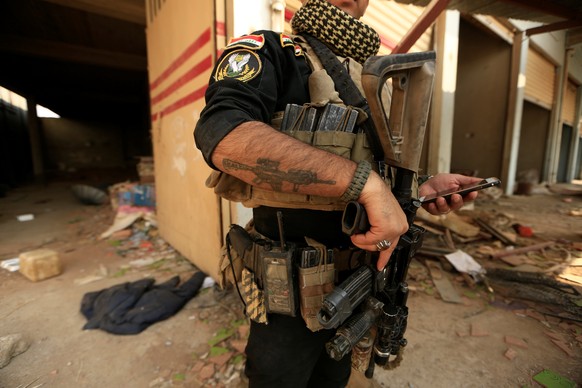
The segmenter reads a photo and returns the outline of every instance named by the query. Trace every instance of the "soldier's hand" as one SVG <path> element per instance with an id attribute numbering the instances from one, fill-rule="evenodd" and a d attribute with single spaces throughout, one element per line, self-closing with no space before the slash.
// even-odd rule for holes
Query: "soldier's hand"
<path id="1" fill-rule="evenodd" d="M 378 270 L 382 270 L 387 264 L 392 253 L 396 246 L 401 235 L 405 233 L 408 229 L 408 224 L 405 215 L 396 199 L 391 192 L 389 188 L 376 172 L 372 172 L 358 200 L 365 208 L 370 226 L 370 228 L 366 233 L 353 235 L 351 237 L 352 243 L 359 248 L 369 251 L 380 251 L 377 267 Z"/>

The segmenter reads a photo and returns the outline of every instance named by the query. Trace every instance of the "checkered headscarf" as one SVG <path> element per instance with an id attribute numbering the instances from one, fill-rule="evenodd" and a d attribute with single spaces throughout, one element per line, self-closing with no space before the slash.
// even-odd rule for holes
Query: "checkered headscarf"
<path id="1" fill-rule="evenodd" d="M 377 54 L 380 47 L 380 38 L 376 31 L 369 26 L 351 16 L 325 0 L 308 0 L 295 14 L 290 22 L 294 33 L 306 32 L 323 42 L 337 55 L 345 57 L 350 57 L 363 64 L 369 57 Z"/>

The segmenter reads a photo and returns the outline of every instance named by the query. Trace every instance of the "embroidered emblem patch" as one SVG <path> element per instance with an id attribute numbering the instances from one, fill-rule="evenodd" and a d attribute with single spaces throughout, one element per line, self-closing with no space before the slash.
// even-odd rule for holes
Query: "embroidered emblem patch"
<path id="1" fill-rule="evenodd" d="M 250 49 L 255 50 L 262 48 L 264 44 L 265 40 L 264 35 L 263 34 L 259 35 L 247 35 L 231 39 L 226 47 L 228 49 L 240 47 L 241 48 L 246 48 Z"/>
<path id="2" fill-rule="evenodd" d="M 244 49 L 240 49 L 230 53 L 224 57 L 217 67 L 214 78 L 218 81 L 228 78 L 236 79 L 243 82 L 247 82 L 256 77 L 261 71 L 262 67 L 262 63 L 258 55 L 251 51 Z"/>
<path id="3" fill-rule="evenodd" d="M 300 56 L 304 55 L 303 49 L 302 49 L 300 45 L 294 45 L 295 55 L 296 56 Z"/>
<path id="4" fill-rule="evenodd" d="M 294 48 L 295 44 L 292 38 L 289 36 L 285 34 L 281 34 L 280 37 L 280 39 L 282 47 L 290 46 Z"/>
<path id="5" fill-rule="evenodd" d="M 302 49 L 300 45 L 296 44 L 295 43 L 293 39 L 293 38 L 288 35 L 284 34 L 280 34 L 280 38 L 281 46 L 284 47 L 292 47 L 294 50 L 295 56 L 300 56 L 304 55 L 303 49 Z"/>

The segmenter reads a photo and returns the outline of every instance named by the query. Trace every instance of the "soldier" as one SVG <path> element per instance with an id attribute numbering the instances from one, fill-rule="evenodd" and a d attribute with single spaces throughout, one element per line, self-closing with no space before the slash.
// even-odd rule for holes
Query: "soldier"
<path id="1" fill-rule="evenodd" d="M 230 41 L 214 69 L 206 95 L 206 107 L 202 112 L 194 133 L 196 142 L 206 161 L 216 172 L 210 181 L 216 192 L 231 200 L 237 200 L 253 209 L 253 233 L 278 242 L 280 235 L 278 211 L 284 221 L 284 237 L 287 241 L 305 245 L 305 237 L 339 253 L 354 246 L 362 250 L 378 252 L 377 268 L 381 270 L 385 266 L 401 235 L 408 230 L 407 219 L 387 184 L 367 161 L 353 161 L 318 145 L 296 139 L 276 129 L 280 119 L 288 104 L 321 106 L 341 102 L 333 89 L 333 83 L 313 77 L 321 66 L 307 42 L 300 34 L 307 33 L 328 46 L 340 59 L 351 74 L 360 74 L 362 64 L 379 50 L 380 40 L 375 31 L 360 21 L 368 5 L 368 0 L 307 0 L 292 19 L 293 36 L 269 31 L 259 31 Z M 252 317 L 245 372 L 252 387 L 346 387 L 351 372 L 349 356 L 337 362 L 328 357 L 324 345 L 334 334 L 334 330 L 308 328 L 302 316 L 268 313 L 264 319 Z M 348 200 L 356 200 L 365 207 L 371 227 L 368 232 L 348 237 L 341 232 L 341 211 Z M 479 181 L 481 179 L 452 174 L 438 174 L 419 187 L 419 196 Z M 425 208 L 433 214 L 443 214 L 460 208 L 464 202 L 474 200 L 476 192 L 463 197 L 455 194 L 448 203 L 442 197 Z M 335 257 L 337 270 L 341 270 L 342 264 L 340 255 Z M 261 270 L 250 268 L 259 277 Z M 324 91 L 330 84 L 332 92 Z"/>

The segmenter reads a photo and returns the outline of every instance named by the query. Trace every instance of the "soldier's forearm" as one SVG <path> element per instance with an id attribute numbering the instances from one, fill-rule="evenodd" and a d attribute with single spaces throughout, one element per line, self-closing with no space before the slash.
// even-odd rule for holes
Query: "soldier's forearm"
<path id="1" fill-rule="evenodd" d="M 259 122 L 247 122 L 237 127 L 220 142 L 212 156 L 213 163 L 220 169 L 248 183 L 267 189 L 281 191 L 333 197 L 340 197 L 349 185 L 357 165 L 349 160 L 313 147 L 275 130 L 266 124 Z"/>

